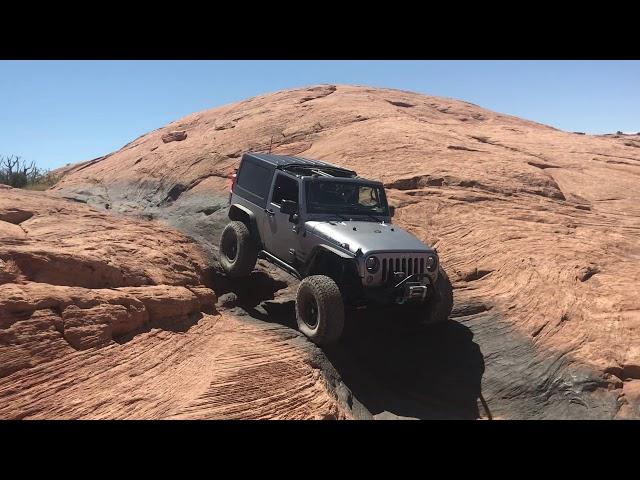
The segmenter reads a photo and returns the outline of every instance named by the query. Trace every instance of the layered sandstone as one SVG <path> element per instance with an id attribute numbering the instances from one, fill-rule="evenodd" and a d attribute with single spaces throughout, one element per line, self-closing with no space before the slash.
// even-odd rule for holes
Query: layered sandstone
<path id="1" fill-rule="evenodd" d="M 0 418 L 161 418 L 197 416 L 207 418 L 349 418 L 353 415 L 338 396 L 341 380 L 315 360 L 318 350 L 301 342 L 300 335 L 272 332 L 267 326 L 247 324 L 216 312 L 217 295 L 207 284 L 206 261 L 198 245 L 183 235 L 158 224 L 101 213 L 88 206 L 48 194 L 4 188 L 0 191 Z M 275 412 L 273 397 L 282 396 L 284 407 Z M 254 389 L 251 398 L 241 392 Z M 255 385 L 256 378 L 263 378 L 259 388 Z M 342 388 L 342 396 L 346 399 L 349 392 Z"/>
<path id="2" fill-rule="evenodd" d="M 159 220 L 191 236 L 204 250 L 207 263 L 215 265 L 217 236 L 225 222 L 228 180 L 244 151 L 269 151 L 321 159 L 356 170 L 362 176 L 383 180 L 398 214 L 394 221 L 437 248 L 455 287 L 454 321 L 438 329 L 402 330 L 392 313 L 377 312 L 349 319 L 353 330 L 336 350 L 324 352 L 355 395 L 375 414 L 427 418 L 637 418 L 640 414 L 637 391 L 640 380 L 640 219 L 640 135 L 584 135 L 493 112 L 465 102 L 395 90 L 350 86 L 323 85 L 268 94 L 193 114 L 144 135 L 108 156 L 65 168 L 66 176 L 51 192 L 114 213 Z M 234 289 L 246 314 L 283 332 L 291 330 L 293 281 L 261 266 L 260 270 L 281 284 L 273 299 L 258 298 L 246 304 L 251 292 L 244 286 L 214 286 L 220 295 Z M 190 278 L 194 269 L 143 272 L 123 261 L 119 269 L 102 268 L 99 275 L 91 273 L 92 260 L 84 255 L 73 264 L 74 277 L 121 288 L 114 283 L 153 277 L 155 283 L 179 285 Z M 65 277 L 56 264 L 68 241 L 46 258 L 33 245 L 25 248 L 34 259 L 23 269 L 20 260 L 4 268 L 4 278 L 37 278 L 41 281 Z M 5 235 L 17 241 L 39 223 L 37 218 L 4 226 Z M 8 215 L 15 219 L 26 216 L 14 202 Z M 95 312 L 96 317 L 124 315 L 120 309 Z M 119 245 L 125 250 L 132 240 L 126 238 Z"/>

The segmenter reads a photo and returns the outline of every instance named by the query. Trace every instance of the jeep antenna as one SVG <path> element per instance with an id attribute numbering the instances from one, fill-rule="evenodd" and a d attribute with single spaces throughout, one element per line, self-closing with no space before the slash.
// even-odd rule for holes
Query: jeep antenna
<path id="1" fill-rule="evenodd" d="M 273 139 L 273 136 L 272 134 L 270 141 L 269 152 L 268 152 L 270 155 L 271 151 Z"/>

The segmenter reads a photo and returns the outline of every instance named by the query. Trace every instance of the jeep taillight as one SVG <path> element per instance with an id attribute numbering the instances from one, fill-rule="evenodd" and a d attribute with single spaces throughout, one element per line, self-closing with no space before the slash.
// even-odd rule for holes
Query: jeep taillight
<path id="1" fill-rule="evenodd" d="M 230 195 L 232 193 L 236 182 L 237 176 L 237 169 L 230 177 L 230 184 L 229 191 Z"/>

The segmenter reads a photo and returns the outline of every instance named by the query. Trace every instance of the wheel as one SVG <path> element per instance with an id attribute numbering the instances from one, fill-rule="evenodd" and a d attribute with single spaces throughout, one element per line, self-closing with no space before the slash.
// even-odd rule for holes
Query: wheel
<path id="1" fill-rule="evenodd" d="M 341 336 L 344 326 L 344 303 L 338 286 L 330 277 L 322 275 L 316 275 L 304 278 L 298 287 L 296 301 L 296 317 L 299 330 L 318 345 L 329 345 L 336 342 Z"/>
<path id="2" fill-rule="evenodd" d="M 426 306 L 428 318 L 428 323 L 442 323 L 448 320 L 452 310 L 453 304 L 453 289 L 448 276 L 442 267 L 439 266 L 437 279 L 434 286 L 434 291 L 431 296 L 426 302 Z"/>
<path id="3" fill-rule="evenodd" d="M 255 266 L 257 261 L 257 249 L 249 231 L 246 225 L 239 221 L 231 221 L 225 228 L 222 233 L 219 246 L 219 259 L 221 267 L 228 276 L 235 278 L 247 276 L 251 273 Z"/>
<path id="4" fill-rule="evenodd" d="M 441 267 L 439 267 L 438 274 L 433 291 L 425 303 L 417 305 L 406 305 L 407 322 L 411 324 L 434 324 L 446 322 L 449 318 L 453 305 L 453 289 L 447 274 Z"/>

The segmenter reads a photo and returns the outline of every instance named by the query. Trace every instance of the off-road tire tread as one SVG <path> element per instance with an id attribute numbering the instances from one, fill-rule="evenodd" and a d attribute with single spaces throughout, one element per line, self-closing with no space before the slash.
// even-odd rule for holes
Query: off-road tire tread
<path id="1" fill-rule="evenodd" d="M 334 280 L 327 276 L 321 275 L 314 275 L 304 278 L 298 288 L 296 298 L 296 316 L 299 330 L 306 335 L 315 343 L 319 345 L 329 345 L 337 342 L 341 335 L 344 327 L 344 322 L 345 312 L 343 300 L 339 289 Z M 318 309 L 318 325 L 313 329 L 306 325 L 302 319 L 301 307 L 299 309 L 301 295 L 308 295 L 306 294 L 314 295 Z"/>
<path id="2" fill-rule="evenodd" d="M 256 265 L 258 252 L 248 227 L 242 221 L 231 221 L 225 228 L 222 233 L 219 244 L 219 262 L 226 275 L 233 278 L 245 277 L 251 274 Z M 223 252 L 223 240 L 228 229 L 234 230 L 237 240 L 237 250 L 236 257 L 232 262 Z"/>

